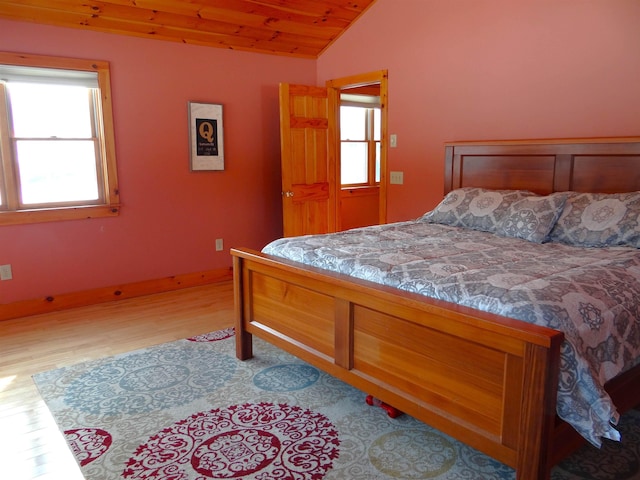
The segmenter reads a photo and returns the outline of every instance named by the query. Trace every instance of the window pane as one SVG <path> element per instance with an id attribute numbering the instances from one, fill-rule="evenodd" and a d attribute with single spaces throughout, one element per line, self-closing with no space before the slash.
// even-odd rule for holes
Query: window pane
<path id="1" fill-rule="evenodd" d="M 95 150 L 93 141 L 17 141 L 18 164 L 22 196 L 22 203 L 27 204 L 37 204 L 59 202 L 92 201 L 99 198 L 97 180 Z"/>
<path id="2" fill-rule="evenodd" d="M 9 83 L 8 86 L 15 137 L 30 138 L 92 138 L 91 112 L 89 101 L 89 89 L 85 87 L 58 85 L 48 85 L 25 83 Z"/>
<path id="3" fill-rule="evenodd" d="M 341 184 L 354 184 L 367 183 L 368 162 L 367 161 L 367 143 L 342 142 L 341 147 Z"/>
<path id="4" fill-rule="evenodd" d="M 374 136 L 373 140 L 378 141 L 380 140 L 381 136 L 381 112 L 379 108 L 375 108 L 374 110 L 373 108 L 374 116 Z"/>
<path id="5" fill-rule="evenodd" d="M 341 140 L 349 140 L 358 141 L 365 140 L 366 114 L 366 108 L 341 106 L 340 109 L 340 132 Z"/>

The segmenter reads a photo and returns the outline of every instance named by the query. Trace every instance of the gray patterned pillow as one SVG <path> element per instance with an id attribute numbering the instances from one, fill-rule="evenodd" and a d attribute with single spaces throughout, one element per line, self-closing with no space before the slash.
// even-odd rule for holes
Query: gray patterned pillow
<path id="1" fill-rule="evenodd" d="M 495 233 L 498 226 L 511 205 L 518 200 L 535 195 L 531 192 L 520 190 L 493 190 L 471 187 L 467 187 L 450 191 L 436 208 L 422 216 L 419 220 L 431 223 L 435 223 L 461 227 Z"/>
<path id="2" fill-rule="evenodd" d="M 552 240 L 576 246 L 601 247 L 610 246 L 631 246 L 640 249 L 640 191 L 617 194 L 576 193 L 568 198 L 563 212 L 550 234 Z"/>
<path id="3" fill-rule="evenodd" d="M 524 239 L 536 243 L 542 243 L 549 240 L 548 236 L 562 212 L 568 195 L 567 193 L 556 193 L 543 197 L 527 197 L 512 204 L 497 228 L 497 233 L 504 236 Z"/>

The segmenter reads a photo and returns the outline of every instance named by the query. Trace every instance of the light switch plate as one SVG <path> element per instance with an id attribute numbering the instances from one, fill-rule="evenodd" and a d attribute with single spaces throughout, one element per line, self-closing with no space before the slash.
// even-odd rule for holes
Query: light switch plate
<path id="1" fill-rule="evenodd" d="M 390 172 L 390 184 L 403 184 L 403 172 L 401 171 L 394 171 Z"/>
<path id="2" fill-rule="evenodd" d="M 11 266 L 10 264 L 6 264 L 4 265 L 0 265 L 0 280 L 11 280 L 12 278 L 12 271 Z"/>

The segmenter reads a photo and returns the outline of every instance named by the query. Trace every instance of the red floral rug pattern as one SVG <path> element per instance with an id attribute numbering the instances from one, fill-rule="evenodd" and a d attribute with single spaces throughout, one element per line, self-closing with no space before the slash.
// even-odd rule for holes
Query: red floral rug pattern
<path id="1" fill-rule="evenodd" d="M 213 342 L 227 339 L 235 335 L 235 328 L 233 327 L 228 328 L 191 337 L 186 340 L 196 342 Z"/>
<path id="2" fill-rule="evenodd" d="M 104 430 L 93 428 L 78 428 L 64 431 L 65 438 L 80 465 L 85 466 L 97 459 L 108 450 L 112 443 L 112 436 Z"/>
<path id="3" fill-rule="evenodd" d="M 195 478 L 196 473 L 206 478 L 220 479 L 239 478 L 254 474 L 263 474 L 265 478 L 292 479 L 320 479 L 332 465 L 333 461 L 338 455 L 338 431 L 324 415 L 294 406 L 261 403 L 240 405 L 198 413 L 176 423 L 153 436 L 136 450 L 135 454 L 128 462 L 122 476 L 129 479 L 163 478 Z"/>

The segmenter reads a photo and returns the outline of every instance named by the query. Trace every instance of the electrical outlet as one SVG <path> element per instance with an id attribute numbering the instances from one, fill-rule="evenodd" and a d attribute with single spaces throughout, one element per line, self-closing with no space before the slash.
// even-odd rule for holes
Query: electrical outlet
<path id="1" fill-rule="evenodd" d="M 218 251 L 222 251 L 224 247 L 223 244 L 223 239 L 220 238 L 215 240 L 215 250 Z"/>
<path id="2" fill-rule="evenodd" d="M 399 171 L 391 171 L 390 174 L 390 184 L 403 184 L 403 172 Z"/>
<path id="3" fill-rule="evenodd" d="M 6 264 L 4 265 L 0 265 L 0 280 L 4 281 L 5 280 L 11 280 L 12 278 L 12 271 L 11 266 L 10 264 Z"/>

